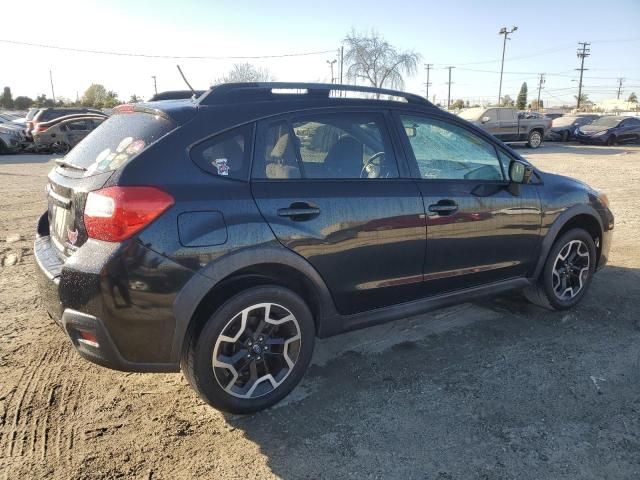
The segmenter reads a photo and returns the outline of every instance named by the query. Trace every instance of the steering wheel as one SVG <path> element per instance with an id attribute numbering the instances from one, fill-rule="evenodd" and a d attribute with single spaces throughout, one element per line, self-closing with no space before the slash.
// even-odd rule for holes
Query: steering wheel
<path id="1" fill-rule="evenodd" d="M 369 158 L 364 165 L 361 170 L 360 174 L 360 178 L 379 178 L 381 172 L 381 168 L 379 164 L 374 164 L 375 161 L 380 159 L 384 157 L 385 153 L 386 152 L 382 151 L 376 153 Z M 366 172 L 366 177 L 364 176 Z"/>

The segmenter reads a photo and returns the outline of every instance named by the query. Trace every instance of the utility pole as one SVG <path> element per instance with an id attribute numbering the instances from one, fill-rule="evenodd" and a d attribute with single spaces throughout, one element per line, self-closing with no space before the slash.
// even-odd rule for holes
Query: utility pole
<path id="1" fill-rule="evenodd" d="M 50 74 L 50 80 L 52 95 L 52 99 L 55 106 L 55 97 L 53 81 L 52 76 L 52 72 L 51 68 L 49 72 Z"/>
<path id="2" fill-rule="evenodd" d="M 156 96 L 158 92 L 157 90 L 157 87 L 156 76 L 154 75 L 150 77 L 153 79 L 154 85 L 154 89 Z"/>
<path id="3" fill-rule="evenodd" d="M 426 88 L 426 93 L 425 97 L 428 101 L 429 95 L 429 86 L 431 85 L 430 80 L 430 70 L 433 66 L 433 64 L 425 64 L 424 66 L 426 69 L 427 75 L 427 79 L 425 84 Z"/>
<path id="4" fill-rule="evenodd" d="M 620 99 L 621 92 L 622 90 L 622 86 L 624 79 L 625 78 L 618 78 L 619 83 L 617 95 L 617 99 Z"/>
<path id="5" fill-rule="evenodd" d="M 538 96 L 537 99 L 537 109 L 539 112 L 540 108 L 540 104 L 541 90 L 543 88 L 543 84 L 546 82 L 544 73 L 540 73 L 539 76 Z"/>
<path id="6" fill-rule="evenodd" d="M 577 105 L 576 109 L 579 109 L 580 107 L 582 96 L 582 90 L 583 74 L 584 70 L 589 70 L 584 68 L 584 61 L 586 57 L 590 56 L 590 49 L 587 47 L 591 44 L 588 42 L 577 42 L 580 46 L 577 52 L 577 57 L 581 59 L 581 67 L 578 69 L 574 69 L 580 71 L 579 88 L 577 100 Z"/>
<path id="7" fill-rule="evenodd" d="M 449 71 L 449 77 L 448 75 L 449 81 L 447 82 L 448 86 L 448 94 L 447 105 L 447 109 L 448 111 L 450 107 L 451 91 L 451 83 L 452 85 L 451 76 L 451 72 L 453 68 L 456 68 L 453 66 L 448 66 L 450 67 L 446 67 Z"/>
<path id="8" fill-rule="evenodd" d="M 335 79 L 334 76 L 334 65 L 337 61 L 338 60 L 334 59 L 330 61 L 326 59 L 326 63 L 329 64 L 330 68 L 331 75 L 330 82 L 331 83 L 333 84 Z"/>
<path id="9" fill-rule="evenodd" d="M 344 46 L 341 46 L 340 53 L 340 84 L 343 84 L 343 76 L 344 56 Z"/>
<path id="10" fill-rule="evenodd" d="M 503 74 L 504 60 L 506 47 L 506 43 L 508 36 L 517 30 L 519 28 L 517 26 L 513 26 L 511 30 L 507 30 L 507 27 L 502 27 L 499 32 L 499 35 L 504 35 L 501 66 L 500 77 L 499 85 L 498 106 L 502 105 L 501 104 L 501 96 L 502 82 Z"/>

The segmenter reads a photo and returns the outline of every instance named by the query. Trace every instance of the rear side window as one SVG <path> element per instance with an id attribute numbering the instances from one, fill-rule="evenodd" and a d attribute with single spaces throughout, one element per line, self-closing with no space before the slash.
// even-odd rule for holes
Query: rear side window
<path id="1" fill-rule="evenodd" d="M 190 153 L 192 160 L 203 170 L 214 175 L 239 180 L 247 180 L 249 170 L 253 129 L 253 125 L 245 125 L 210 138 L 193 147 Z"/>
<path id="2" fill-rule="evenodd" d="M 174 122 L 161 116 L 138 112 L 113 115 L 93 131 L 66 155 L 66 161 L 71 164 L 86 168 L 85 176 L 115 170 L 142 151 L 146 147 L 157 140 L 176 127 Z"/>

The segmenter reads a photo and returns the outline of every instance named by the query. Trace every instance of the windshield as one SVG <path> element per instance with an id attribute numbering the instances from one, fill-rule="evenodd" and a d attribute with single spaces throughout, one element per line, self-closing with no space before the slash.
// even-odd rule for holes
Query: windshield
<path id="1" fill-rule="evenodd" d="M 480 119 L 481 115 L 487 110 L 483 108 L 471 108 L 461 111 L 458 115 L 462 118 L 468 120 L 476 120 Z"/>
<path id="2" fill-rule="evenodd" d="M 591 125 L 593 126 L 610 127 L 614 127 L 618 125 L 624 118 L 620 117 L 610 116 L 606 117 L 601 117 L 595 120 Z"/>
<path id="3" fill-rule="evenodd" d="M 139 153 L 149 145 L 163 136 L 175 127 L 175 123 L 163 117 L 140 112 L 113 115 L 93 131 L 66 155 L 65 162 L 75 166 L 86 168 L 85 176 L 115 170 Z"/>

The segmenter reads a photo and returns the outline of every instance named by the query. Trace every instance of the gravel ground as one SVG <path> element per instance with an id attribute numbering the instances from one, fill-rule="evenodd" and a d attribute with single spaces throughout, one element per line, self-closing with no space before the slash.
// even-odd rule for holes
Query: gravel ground
<path id="1" fill-rule="evenodd" d="M 562 313 L 548 312 L 526 303 L 518 293 L 461 305 L 318 342 L 312 366 L 302 383 L 287 399 L 266 412 L 247 417 L 224 415 L 202 404 L 179 374 L 126 374 L 97 367 L 82 360 L 41 308 L 34 282 L 33 243 L 35 218 L 46 208 L 43 186 L 53 162 L 45 155 L 2 156 L 0 164 L 0 479 L 54 478 L 225 479 L 267 478 L 536 479 L 640 479 L 640 147 L 591 147 L 547 144 L 537 151 L 519 150 L 541 169 L 577 177 L 608 193 L 617 220 L 610 266 L 596 276 L 589 294 L 577 309 Z"/>

